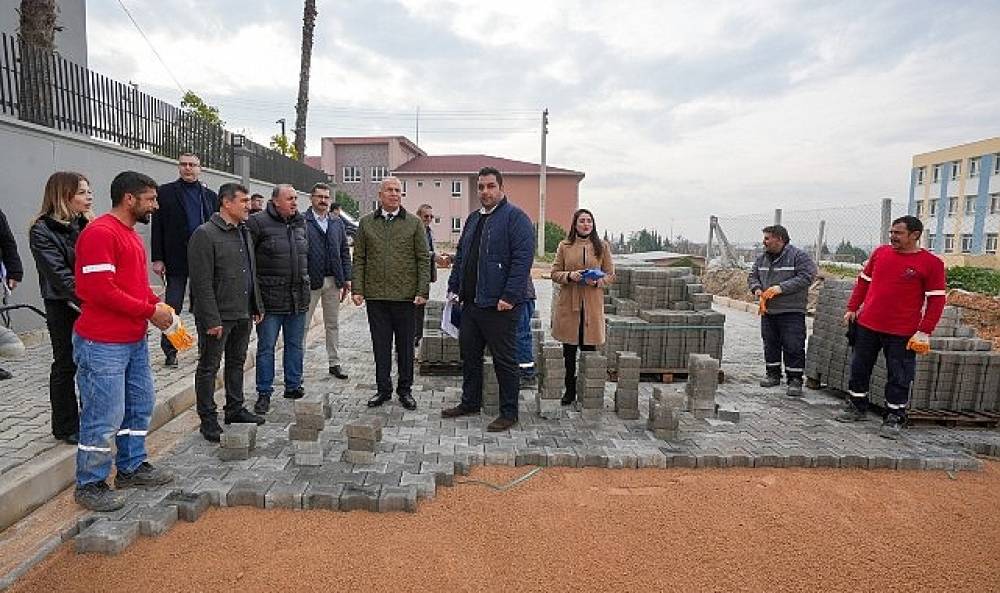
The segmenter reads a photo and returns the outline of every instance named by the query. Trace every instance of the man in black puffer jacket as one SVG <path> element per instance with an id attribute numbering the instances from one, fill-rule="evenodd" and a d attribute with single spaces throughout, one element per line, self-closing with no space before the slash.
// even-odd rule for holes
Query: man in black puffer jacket
<path id="1" fill-rule="evenodd" d="M 3 266 L 5 273 L 0 275 L 0 279 L 4 282 L 9 290 L 13 290 L 23 278 L 23 267 L 18 254 L 16 241 L 5 216 L 0 209 L 0 262 Z M 6 370 L 0 367 L 0 380 L 10 379 L 12 375 Z M 7 332 L 11 331 L 4 328 Z"/>
<path id="2" fill-rule="evenodd" d="M 280 184 L 273 189 L 271 199 L 264 210 L 251 216 L 247 223 L 254 245 L 257 266 L 257 278 L 265 313 L 257 328 L 256 382 L 258 399 L 253 410 L 258 414 L 265 414 L 269 410 L 274 378 L 274 352 L 279 330 L 284 336 L 283 364 L 284 374 L 284 398 L 295 399 L 303 397 L 302 379 L 304 356 L 303 346 L 310 295 L 310 281 L 307 262 L 308 244 L 304 217 L 297 210 L 297 192 L 290 184 Z"/>

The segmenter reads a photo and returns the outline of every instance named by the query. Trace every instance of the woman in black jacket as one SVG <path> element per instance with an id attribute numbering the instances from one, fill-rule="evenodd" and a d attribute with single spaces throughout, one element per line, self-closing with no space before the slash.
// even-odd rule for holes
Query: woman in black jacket
<path id="1" fill-rule="evenodd" d="M 93 198 L 88 181 L 83 175 L 73 172 L 56 172 L 50 176 L 45 187 L 41 209 L 30 230 L 29 243 L 38 270 L 41 293 L 44 301 L 53 356 L 49 382 L 52 411 L 52 432 L 55 437 L 70 444 L 77 444 L 79 429 L 79 412 L 74 383 L 76 370 L 71 339 L 72 329 L 79 314 L 79 301 L 75 293 L 74 265 L 75 261 L 75 245 L 81 231 L 93 216 L 91 209 Z"/>

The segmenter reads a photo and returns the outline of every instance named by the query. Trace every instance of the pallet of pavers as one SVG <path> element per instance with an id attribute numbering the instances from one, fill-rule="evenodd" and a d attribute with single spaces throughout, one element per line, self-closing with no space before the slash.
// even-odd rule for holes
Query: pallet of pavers
<path id="1" fill-rule="evenodd" d="M 610 371 L 617 371 L 617 352 L 634 352 L 639 356 L 641 373 L 665 375 L 672 374 L 686 375 L 689 354 L 707 354 L 717 359 L 721 359 L 724 336 L 725 315 L 711 309 L 712 295 L 706 292 L 690 268 L 643 267 L 639 268 L 620 267 L 616 269 L 617 279 L 609 288 L 606 298 L 606 337 L 605 350 Z"/>
<path id="2" fill-rule="evenodd" d="M 919 411 L 985 412 L 990 413 L 1000 412 L 1000 352 L 993 350 L 991 341 L 976 338 L 974 329 L 961 323 L 961 308 L 947 306 L 937 327 L 931 337 L 931 352 L 917 357 L 915 377 L 910 394 L 911 417 L 921 419 Z M 855 281 L 826 280 L 820 291 L 812 333 L 808 341 L 806 375 L 811 387 L 827 386 L 844 392 L 848 390 L 851 350 L 846 338 L 843 317 Z M 871 402 L 881 407 L 885 402 L 884 393 L 887 380 L 887 372 L 884 357 L 880 354 L 871 378 L 870 393 Z M 983 418 L 987 424 L 996 422 L 991 414 Z M 927 419 L 940 417 L 932 414 Z"/>

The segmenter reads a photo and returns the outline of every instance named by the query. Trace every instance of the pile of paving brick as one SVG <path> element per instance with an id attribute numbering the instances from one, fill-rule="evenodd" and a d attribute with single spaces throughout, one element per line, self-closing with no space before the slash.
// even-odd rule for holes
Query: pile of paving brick
<path id="1" fill-rule="evenodd" d="M 647 420 L 647 429 L 654 433 L 657 438 L 668 440 L 676 439 L 678 435 L 681 413 L 688 413 L 699 419 L 711 418 L 719 416 L 716 401 L 716 394 L 718 386 L 719 361 L 705 354 L 690 354 L 688 364 L 688 379 L 683 392 L 654 386 L 653 395 L 650 399 Z M 738 421 L 738 413 L 729 412 L 727 416 L 718 418 L 733 422 Z M 628 361 L 626 353 L 622 353 L 621 359 Z"/>
<path id="2" fill-rule="evenodd" d="M 602 414 L 604 407 L 605 386 L 607 379 L 607 368 L 608 358 L 601 353 L 596 351 L 581 352 L 578 364 L 576 385 L 577 395 L 576 405 L 583 418 L 597 418 Z"/>
<path id="3" fill-rule="evenodd" d="M 440 329 L 442 316 L 445 305 L 444 301 L 427 301 L 423 329 L 423 337 L 420 342 L 419 359 L 423 370 L 429 370 L 430 366 L 459 368 L 461 360 L 460 355 L 459 342 L 457 338 L 452 337 Z M 544 340 L 544 332 L 537 308 L 531 321 L 531 329 L 533 341 L 533 352 L 536 358 L 540 357 L 542 344 Z"/>
<path id="4" fill-rule="evenodd" d="M 343 461 L 356 464 L 367 464 L 374 463 L 378 446 L 382 439 L 382 429 L 383 421 L 381 417 L 375 416 L 368 416 L 345 425 L 344 432 L 347 437 L 347 448 L 343 454 Z"/>
<path id="5" fill-rule="evenodd" d="M 332 414 L 328 399 L 328 394 L 312 395 L 294 401 L 293 408 L 295 421 L 289 426 L 288 434 L 294 453 L 294 464 L 301 466 L 320 466 L 323 462 L 323 446 L 318 436 L 325 426 L 325 422 Z"/>
<path id="6" fill-rule="evenodd" d="M 961 309 L 947 306 L 931 339 L 931 351 L 926 355 L 917 357 L 915 378 L 911 390 L 911 407 L 917 409 L 989 412 L 1000 411 L 1000 352 L 992 350 L 992 342 L 975 337 L 974 329 L 961 323 Z M 847 392 L 850 373 L 851 350 L 844 333 L 843 316 L 855 281 L 826 280 L 821 288 L 812 333 L 809 339 L 805 375 L 814 381 Z M 887 374 L 884 357 L 880 354 L 871 378 L 870 399 L 877 405 L 883 405 Z"/>
<path id="7" fill-rule="evenodd" d="M 610 368 L 618 368 L 616 353 L 626 351 L 635 353 L 641 358 L 641 372 L 662 372 L 686 368 L 690 353 L 704 353 L 721 360 L 724 337 L 725 315 L 711 309 L 712 295 L 707 293 L 689 267 L 647 267 L 637 268 L 621 267 L 616 269 L 617 279 L 608 289 L 605 296 L 605 304 L 607 336 L 605 350 Z"/>
<path id="8" fill-rule="evenodd" d="M 536 395 L 536 411 L 540 417 L 548 419 L 558 418 L 562 417 L 562 410 L 561 399 L 565 385 L 566 371 L 562 348 L 560 344 L 553 342 L 547 342 L 541 348 L 540 355 L 536 357 L 536 373 L 538 385 Z"/>

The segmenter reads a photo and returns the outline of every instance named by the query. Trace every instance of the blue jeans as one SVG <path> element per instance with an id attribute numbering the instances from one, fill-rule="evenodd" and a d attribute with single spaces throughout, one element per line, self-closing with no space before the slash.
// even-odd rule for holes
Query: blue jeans
<path id="1" fill-rule="evenodd" d="M 533 349 L 531 329 L 531 321 L 535 308 L 535 299 L 529 299 L 522 302 L 521 313 L 518 323 L 516 338 L 516 361 L 518 365 L 520 376 L 531 378 L 535 375 L 535 366 L 533 358 Z"/>
<path id="2" fill-rule="evenodd" d="M 304 343 L 306 320 L 306 312 L 291 314 L 277 314 L 267 313 L 257 327 L 256 382 L 257 393 L 269 395 L 273 393 L 275 347 L 280 330 L 284 338 L 283 362 L 285 391 L 299 388 L 302 384 L 304 357 Z"/>
<path id="3" fill-rule="evenodd" d="M 76 481 L 78 486 L 107 480 L 112 462 L 111 440 L 114 436 L 117 450 L 114 462 L 119 471 L 134 472 L 147 457 L 145 441 L 155 401 L 155 389 L 146 340 L 120 344 L 97 342 L 85 339 L 74 332 L 72 336 L 74 360 L 78 366 L 76 376 L 81 402 L 80 428 L 77 458 Z"/>

